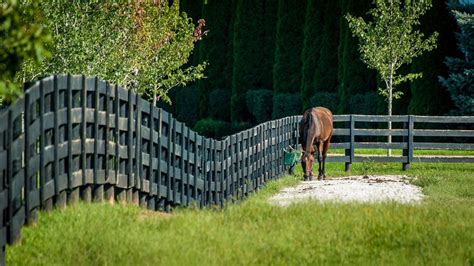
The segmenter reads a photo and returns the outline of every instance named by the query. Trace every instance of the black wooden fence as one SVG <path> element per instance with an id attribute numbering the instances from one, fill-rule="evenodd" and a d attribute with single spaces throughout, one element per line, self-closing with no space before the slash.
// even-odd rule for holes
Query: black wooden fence
<path id="1" fill-rule="evenodd" d="M 152 105 L 133 92 L 95 78 L 61 75 L 49 77 L 37 82 L 25 91 L 25 95 L 0 114 L 0 243 L 2 250 L 0 263 L 4 262 L 5 244 L 14 242 L 19 239 L 21 226 L 35 221 L 38 209 L 50 209 L 54 206 L 61 207 L 79 200 L 90 201 L 128 201 L 153 210 L 167 210 L 174 206 L 190 206 L 223 205 L 225 201 L 243 198 L 260 187 L 267 181 L 283 174 L 287 169 L 283 164 L 283 149 L 290 145 L 295 145 L 298 137 L 297 127 L 300 115 L 267 122 L 220 140 L 208 139 L 198 135 L 166 112 Z M 345 155 L 328 157 L 328 161 L 344 162 L 349 170 L 351 163 L 365 160 L 399 162 L 407 166 L 410 162 L 423 161 L 474 162 L 474 157 L 417 157 L 412 155 L 415 148 L 474 149 L 472 141 L 474 130 L 415 129 L 415 123 L 460 123 L 471 126 L 474 121 L 474 117 L 368 116 L 354 115 L 340 115 L 334 117 L 336 127 L 334 133 L 336 142 L 331 147 L 345 149 Z M 403 156 L 359 156 L 354 153 L 357 148 L 384 148 L 403 149 Z M 417 136 L 430 137 L 439 136 L 465 138 L 464 143 L 426 142 L 415 141 Z M 390 130 L 369 127 L 368 123 L 379 125 L 390 120 L 403 126 Z M 394 135 L 394 141 L 389 144 L 379 138 Z M 374 136 L 378 138 L 374 141 L 366 139 Z"/>
<path id="2" fill-rule="evenodd" d="M 414 155 L 414 150 L 474 150 L 474 116 L 424 116 L 402 115 L 393 116 L 377 115 L 334 115 L 335 126 L 334 137 L 341 139 L 331 145 L 332 148 L 345 149 L 345 155 L 336 155 L 327 157 L 329 162 L 344 162 L 348 171 L 353 162 L 371 161 L 376 162 L 399 162 L 403 164 L 403 169 L 407 170 L 411 162 L 438 162 L 461 163 L 474 163 L 474 156 L 464 155 L 459 156 L 439 155 Z M 402 154 L 398 156 L 394 155 L 388 156 L 356 154 L 357 149 L 389 149 L 402 150 Z M 390 131 L 386 128 L 390 120 L 394 126 Z M 389 143 L 386 138 L 391 134 L 393 141 Z M 338 127 L 337 123 L 342 124 L 342 127 Z"/>
<path id="3" fill-rule="evenodd" d="M 287 170 L 283 165 L 283 148 L 297 141 L 296 116 L 268 122 L 220 140 L 208 139 L 200 136 L 175 119 L 170 114 L 152 105 L 133 92 L 95 78 L 62 75 L 49 77 L 37 82 L 25 91 L 25 95 L 0 114 L 0 203 L 1 213 L 0 241 L 3 262 L 6 243 L 14 243 L 20 236 L 21 226 L 35 221 L 38 208 L 49 210 L 54 206 L 61 207 L 79 200 L 90 201 L 115 200 L 132 202 L 153 210 L 167 210 L 175 205 L 188 206 L 222 205 L 226 200 L 243 198 L 253 191 L 257 190 L 268 180 L 279 176 Z"/>

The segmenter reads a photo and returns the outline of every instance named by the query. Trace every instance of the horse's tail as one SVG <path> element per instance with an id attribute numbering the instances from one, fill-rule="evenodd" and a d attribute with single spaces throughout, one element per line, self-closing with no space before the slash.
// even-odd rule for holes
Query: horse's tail
<path id="1" fill-rule="evenodd" d="M 309 155 L 307 154 L 310 153 L 313 140 L 313 134 L 309 134 L 315 122 L 314 121 L 313 116 L 311 112 L 307 112 L 303 118 L 303 134 L 302 138 L 303 142 L 302 141 L 303 148 L 305 152 L 305 155 Z"/>

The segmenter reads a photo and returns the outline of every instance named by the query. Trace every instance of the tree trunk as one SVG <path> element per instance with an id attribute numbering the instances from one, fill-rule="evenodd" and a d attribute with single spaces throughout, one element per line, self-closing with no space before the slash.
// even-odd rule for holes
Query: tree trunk
<path id="1" fill-rule="evenodd" d="M 393 93 L 393 65 L 391 65 L 390 68 L 389 88 L 388 107 L 388 117 L 389 115 L 388 128 L 389 132 L 388 139 L 388 144 L 390 145 L 392 142 L 392 137 L 391 133 L 392 127 L 392 123 L 391 119 L 392 113 Z M 387 152 L 387 156 L 391 157 L 391 148 L 388 148 Z"/>

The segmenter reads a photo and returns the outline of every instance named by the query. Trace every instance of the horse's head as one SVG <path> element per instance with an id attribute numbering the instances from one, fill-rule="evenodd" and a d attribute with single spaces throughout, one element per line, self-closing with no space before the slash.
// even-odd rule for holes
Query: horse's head
<path id="1" fill-rule="evenodd" d="M 308 151 L 304 151 L 301 158 L 301 161 L 304 175 L 304 179 L 305 181 L 309 179 L 310 181 L 312 178 L 312 170 L 314 159 L 314 157 L 312 153 Z"/>

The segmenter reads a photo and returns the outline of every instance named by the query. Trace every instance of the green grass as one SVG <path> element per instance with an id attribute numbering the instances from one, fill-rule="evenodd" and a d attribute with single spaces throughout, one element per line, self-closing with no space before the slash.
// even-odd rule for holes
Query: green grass
<path id="1" fill-rule="evenodd" d="M 455 156 L 474 156 L 474 150 L 424 150 L 414 149 L 414 156 L 434 155 Z M 387 155 L 387 149 L 356 149 L 355 152 L 356 155 Z M 327 154 L 341 155 L 345 153 L 345 149 L 330 149 Z M 403 151 L 400 149 L 392 149 L 392 155 L 397 156 L 401 156 Z"/>
<path id="2" fill-rule="evenodd" d="M 295 185 L 299 177 L 289 176 L 267 184 L 265 188 L 242 203 L 229 205 L 224 209 L 209 209 L 203 210 L 179 209 L 169 215 L 141 210 L 137 207 L 101 204 L 82 204 L 48 213 L 40 213 L 37 226 L 23 228 L 22 244 L 7 248 L 7 265 L 232 265 L 262 264 L 283 265 L 351 264 L 362 265 L 382 264 L 397 265 L 473 265 L 474 258 L 474 164 L 413 164 L 408 172 L 401 172 L 401 164 L 381 163 L 353 164 L 353 174 L 409 174 L 422 189 L 427 196 L 423 203 L 414 205 L 405 205 L 394 203 L 356 204 L 304 202 L 285 208 L 269 205 L 266 199 L 283 187 Z M 345 175 L 343 164 L 331 163 L 327 165 L 329 177 Z"/>

